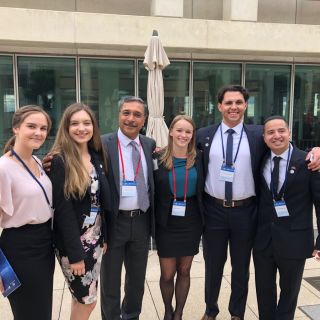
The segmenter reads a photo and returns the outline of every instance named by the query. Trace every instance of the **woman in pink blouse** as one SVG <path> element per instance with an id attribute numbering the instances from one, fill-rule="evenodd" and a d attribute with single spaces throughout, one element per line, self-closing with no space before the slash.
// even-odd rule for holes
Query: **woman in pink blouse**
<path id="1" fill-rule="evenodd" d="M 52 311 L 53 273 L 54 269 L 54 254 L 52 244 L 51 222 L 52 216 L 51 206 L 52 202 L 52 188 L 51 183 L 44 171 L 38 158 L 32 155 L 33 151 L 40 148 L 46 139 L 51 126 L 51 121 L 47 113 L 37 106 L 31 105 L 20 108 L 14 113 L 12 121 L 12 128 L 14 135 L 7 143 L 4 149 L 4 154 L 0 159 L 0 226 L 3 230 L 0 239 L 0 246 L 21 282 L 21 286 L 8 296 L 11 307 L 15 320 L 50 320 Z"/>

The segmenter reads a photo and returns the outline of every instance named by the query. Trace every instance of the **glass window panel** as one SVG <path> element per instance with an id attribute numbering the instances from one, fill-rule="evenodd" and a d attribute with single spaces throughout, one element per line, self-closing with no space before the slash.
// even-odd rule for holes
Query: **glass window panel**
<path id="1" fill-rule="evenodd" d="M 44 146 L 40 151 L 40 154 L 44 154 L 50 148 L 55 136 L 63 110 L 70 104 L 76 101 L 76 69 L 75 58 L 32 57 L 26 56 L 20 56 L 18 59 L 18 72 L 19 94 L 19 106 L 34 104 L 42 106 L 51 117 L 53 125 L 49 136 Z"/>
<path id="2" fill-rule="evenodd" d="M 222 86 L 230 84 L 241 84 L 241 64 L 208 63 L 196 62 L 193 65 L 193 118 L 197 127 L 203 127 L 221 120 L 221 115 L 217 107 L 217 92 Z"/>
<path id="3" fill-rule="evenodd" d="M 1 151 L 6 141 L 12 136 L 11 126 L 11 122 L 12 116 L 15 110 L 14 82 L 13 77 L 13 60 L 11 56 L 0 56 L 0 143 Z"/>
<path id="4" fill-rule="evenodd" d="M 250 64 L 246 64 L 245 87 L 249 90 L 250 96 L 245 117 L 246 119 L 246 123 L 258 124 L 262 124 L 266 118 L 272 115 L 283 115 L 288 121 L 290 100 L 289 102 L 290 92 L 291 66 L 289 65 Z"/>
<path id="5" fill-rule="evenodd" d="M 118 128 L 118 104 L 122 97 L 130 95 L 134 95 L 134 60 L 117 60 L 95 59 L 90 59 L 82 58 L 80 61 L 80 65 L 81 101 L 95 110 L 99 123 L 100 129 L 102 134 L 114 131 Z"/>
<path id="6" fill-rule="evenodd" d="M 296 66 L 295 73 L 294 107 L 293 108 L 293 125 L 292 136 L 298 147 L 302 149 L 320 145 L 320 66 Z"/>
<path id="7" fill-rule="evenodd" d="M 167 126 L 169 126 L 174 117 L 178 114 L 190 114 L 189 105 L 189 86 L 190 62 L 181 62 L 171 61 L 171 64 L 163 71 L 164 89 L 164 118 Z M 139 96 L 147 102 L 147 85 L 148 73 L 144 67 L 142 62 L 140 60 L 139 65 Z"/>

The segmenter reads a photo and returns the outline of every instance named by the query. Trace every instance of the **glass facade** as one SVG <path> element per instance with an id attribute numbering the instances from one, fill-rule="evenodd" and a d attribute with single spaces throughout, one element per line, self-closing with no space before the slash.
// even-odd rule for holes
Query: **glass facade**
<path id="1" fill-rule="evenodd" d="M 305 149 L 311 147 L 320 145 L 320 66 L 296 66 L 295 71 L 294 103 L 292 129 L 292 136 L 294 140 L 300 148 Z"/>
<path id="2" fill-rule="evenodd" d="M 164 90 L 164 119 L 168 127 L 176 114 L 190 114 L 191 111 L 189 97 L 190 63 L 188 62 L 177 62 L 173 61 L 163 72 Z M 142 62 L 139 62 L 139 95 L 143 100 L 147 102 L 147 83 L 148 73 L 144 67 Z"/>
<path id="3" fill-rule="evenodd" d="M 283 115 L 288 121 L 289 117 L 290 95 L 291 71 L 291 66 L 289 65 L 250 64 L 247 63 L 245 73 L 245 85 L 250 93 L 246 115 L 246 123 L 258 124 L 262 124 L 266 118 L 272 115 Z"/>
<path id="4" fill-rule="evenodd" d="M 223 86 L 229 84 L 241 84 L 241 64 L 213 63 L 209 63 L 195 62 L 193 65 L 193 118 L 198 128 L 201 127 L 207 126 L 213 123 L 221 120 L 221 115 L 217 107 L 217 91 Z"/>
<path id="5" fill-rule="evenodd" d="M 0 146 L 2 150 L 4 144 L 7 140 L 12 134 L 11 126 L 11 122 L 12 116 L 15 110 L 15 95 L 14 88 L 13 65 L 13 60 L 12 56 L 0 56 Z"/>
<path id="6" fill-rule="evenodd" d="M 134 60 L 118 60 L 92 59 L 80 58 L 80 85 L 81 101 L 91 107 L 96 112 L 101 132 L 102 133 L 112 132 L 118 128 L 118 103 L 123 96 L 134 95 L 135 91 L 135 67 Z"/>
<path id="7" fill-rule="evenodd" d="M 168 127 L 174 116 L 181 113 L 191 115 L 199 128 L 221 120 L 220 113 L 217 109 L 217 92 L 220 87 L 227 84 L 244 84 L 249 90 L 251 96 L 245 118 L 246 123 L 261 124 L 266 117 L 275 114 L 281 114 L 289 120 L 293 139 L 302 149 L 320 144 L 320 65 L 263 64 L 255 63 L 184 61 L 171 61 L 170 65 L 163 71 L 165 104 L 164 115 Z M 146 102 L 148 73 L 145 69 L 141 60 L 135 59 L 110 59 L 82 57 L 46 57 L 15 55 L 2 55 L 0 59 L 0 138 L 1 145 L 11 134 L 11 118 L 15 109 L 26 104 L 37 104 L 43 106 L 53 119 L 53 129 L 41 154 L 45 153 L 51 145 L 64 108 L 72 102 L 80 101 L 92 107 L 96 113 L 102 133 L 112 132 L 118 128 L 118 103 L 123 96 L 139 94 Z"/>

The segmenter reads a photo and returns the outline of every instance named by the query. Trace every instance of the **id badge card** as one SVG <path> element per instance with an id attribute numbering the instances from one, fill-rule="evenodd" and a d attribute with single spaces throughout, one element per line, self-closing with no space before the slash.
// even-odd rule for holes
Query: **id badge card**
<path id="1" fill-rule="evenodd" d="M 137 195 L 137 183 L 134 181 L 123 180 L 122 182 L 121 189 L 121 196 L 126 197 L 136 197 Z"/>
<path id="2" fill-rule="evenodd" d="M 285 201 L 281 200 L 280 201 L 276 201 L 274 202 L 274 206 L 276 211 L 277 217 L 288 217 L 289 215 L 289 214 Z"/>
<path id="3" fill-rule="evenodd" d="M 235 168 L 229 166 L 223 165 L 222 166 L 220 170 L 219 179 L 221 181 L 229 182 L 233 182 L 235 170 Z"/>
<path id="4" fill-rule="evenodd" d="M 98 208 L 94 207 L 91 207 L 90 214 L 88 217 L 87 215 L 83 224 L 83 227 L 87 227 L 91 225 L 95 225 L 93 224 L 95 223 L 98 212 Z"/>
<path id="5" fill-rule="evenodd" d="M 178 216 L 182 217 L 185 216 L 186 207 L 186 203 L 183 201 L 173 201 L 172 212 L 172 216 Z"/>

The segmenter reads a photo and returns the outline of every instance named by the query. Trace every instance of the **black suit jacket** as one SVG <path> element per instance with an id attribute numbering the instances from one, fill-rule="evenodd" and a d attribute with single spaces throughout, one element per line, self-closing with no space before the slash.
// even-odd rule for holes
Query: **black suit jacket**
<path id="1" fill-rule="evenodd" d="M 254 251 L 260 251 L 265 250 L 272 240 L 272 249 L 282 257 L 292 259 L 302 259 L 310 257 L 314 248 L 320 250 L 320 240 L 319 235 L 314 246 L 313 221 L 313 203 L 315 207 L 318 229 L 319 231 L 320 209 L 320 172 L 308 170 L 306 160 L 306 152 L 302 151 L 295 147 L 293 149 L 288 169 L 289 170 L 284 197 L 290 216 L 286 217 L 278 218 L 275 211 L 273 203 L 272 195 L 263 175 L 262 170 L 260 176 L 261 192 L 259 197 L 258 216 L 258 228 L 254 245 Z M 266 155 L 263 164 L 270 158 Z"/>
<path id="2" fill-rule="evenodd" d="M 118 141 L 118 137 L 117 132 L 108 134 L 102 136 L 102 142 L 108 156 L 108 173 L 107 175 L 109 182 L 113 199 L 113 211 L 112 209 L 113 214 L 110 216 L 107 224 L 108 232 L 108 244 L 112 242 L 113 236 L 116 231 L 115 224 L 117 217 L 119 209 L 120 197 L 120 183 L 119 162 Z M 153 168 L 152 154 L 154 150 L 156 145 L 154 140 L 149 138 L 142 135 L 139 135 L 140 142 L 144 153 L 148 169 L 149 194 L 150 206 L 150 234 L 154 235 L 155 228 L 154 215 L 154 191 Z"/>
<path id="3" fill-rule="evenodd" d="M 52 160 L 49 175 L 52 182 L 53 192 L 54 222 L 54 241 L 56 246 L 62 254 L 66 254 L 70 263 L 78 262 L 84 259 L 86 255 L 80 240 L 80 231 L 86 216 L 90 216 L 91 200 L 90 188 L 89 187 L 83 199 L 73 199 L 75 198 L 66 199 L 64 195 L 65 169 L 64 163 L 60 155 L 56 155 Z M 102 230 L 105 243 L 107 240 L 107 231 L 105 223 L 105 217 L 111 214 L 111 205 L 110 189 L 102 164 L 103 162 L 100 155 L 90 149 L 91 160 L 96 170 L 98 176 L 100 189 L 99 190 L 100 202 L 102 210 Z"/>
<path id="4" fill-rule="evenodd" d="M 168 176 L 169 170 L 158 162 L 158 169 L 154 171 L 155 195 L 155 213 L 156 223 L 166 227 L 167 223 L 168 217 L 170 213 L 170 208 L 171 202 L 173 198 L 172 194 L 170 190 L 169 175 Z M 202 221 L 204 223 L 203 209 L 203 205 L 202 201 L 204 185 L 203 173 L 202 162 L 202 152 L 198 151 L 195 166 L 197 173 L 197 198 Z M 159 155 L 156 157 L 159 158 Z"/>
<path id="5" fill-rule="evenodd" d="M 248 125 L 244 124 L 244 129 L 246 133 L 248 140 L 251 156 L 251 166 L 255 185 L 257 195 L 259 191 L 258 187 L 259 185 L 259 171 L 262 160 L 267 151 L 267 148 L 264 142 L 262 134 L 263 134 L 263 127 L 260 125 Z M 197 147 L 203 151 L 203 157 L 204 179 L 206 178 L 208 172 L 209 156 L 211 144 L 214 136 L 216 132 L 220 125 L 220 123 L 201 128 L 197 132 Z"/>

